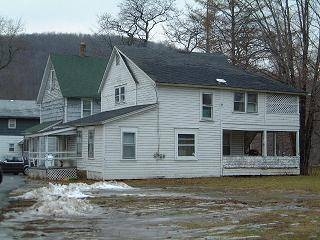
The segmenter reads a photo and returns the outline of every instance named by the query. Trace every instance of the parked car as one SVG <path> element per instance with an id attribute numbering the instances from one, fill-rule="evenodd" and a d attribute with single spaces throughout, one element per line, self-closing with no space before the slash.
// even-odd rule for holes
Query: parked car
<path id="1" fill-rule="evenodd" d="M 28 166 L 24 160 L 18 157 L 12 157 L 10 158 L 5 158 L 4 160 L 0 160 L 0 167 L 2 168 L 2 172 L 5 173 L 12 173 L 16 174 L 23 173 L 25 176 Z"/>

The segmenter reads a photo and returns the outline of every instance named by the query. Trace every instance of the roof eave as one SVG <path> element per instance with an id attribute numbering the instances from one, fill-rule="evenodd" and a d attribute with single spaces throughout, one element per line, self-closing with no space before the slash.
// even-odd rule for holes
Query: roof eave
<path id="1" fill-rule="evenodd" d="M 262 92 L 269 93 L 274 93 L 285 94 L 296 95 L 301 96 L 306 95 L 309 93 L 303 92 L 296 92 L 278 91 L 266 90 L 262 90 L 246 88 L 239 88 L 224 86 L 203 85 L 190 84 L 172 83 L 164 83 L 157 81 L 157 85 L 170 86 L 181 87 L 200 88 L 208 88 L 224 90 L 244 91 Z"/>

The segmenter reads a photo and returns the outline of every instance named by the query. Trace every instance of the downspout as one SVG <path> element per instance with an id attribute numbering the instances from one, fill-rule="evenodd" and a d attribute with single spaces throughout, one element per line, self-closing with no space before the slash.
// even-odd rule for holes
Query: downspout
<path id="1" fill-rule="evenodd" d="M 220 109 L 219 113 L 220 117 L 220 138 L 221 136 L 220 145 L 220 175 L 223 176 L 223 137 L 222 120 L 222 113 L 223 103 L 223 99 L 222 99 L 224 94 L 223 93 L 221 89 L 220 91 Z"/>
<path id="2" fill-rule="evenodd" d="M 159 155 L 160 151 L 160 118 L 159 105 L 159 101 L 158 90 L 156 82 L 153 86 L 155 90 L 156 96 L 157 112 L 157 152 Z"/>

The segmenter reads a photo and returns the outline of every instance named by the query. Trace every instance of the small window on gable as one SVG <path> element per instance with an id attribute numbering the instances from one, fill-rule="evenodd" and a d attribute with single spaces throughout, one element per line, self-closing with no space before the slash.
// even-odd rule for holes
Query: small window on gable
<path id="1" fill-rule="evenodd" d="M 120 63 L 120 58 L 119 54 L 116 54 L 116 58 L 115 56 L 116 60 L 116 65 L 119 65 Z"/>
<path id="2" fill-rule="evenodd" d="M 14 152 L 14 145 L 15 144 L 11 143 L 9 145 L 9 152 Z"/>
<path id="3" fill-rule="evenodd" d="M 213 105 L 213 97 L 212 93 L 202 93 L 202 118 L 205 119 L 212 119 Z"/>
<path id="4" fill-rule="evenodd" d="M 235 94 L 234 92 L 234 111 L 239 112 L 245 112 L 245 93 L 240 92 L 236 92 Z"/>
<path id="5" fill-rule="evenodd" d="M 115 90 L 115 102 L 116 104 L 125 103 L 125 86 L 118 86 L 120 87 L 116 87 Z"/>
<path id="6" fill-rule="evenodd" d="M 9 119 L 8 122 L 8 128 L 11 129 L 16 129 L 16 119 Z"/>
<path id="7" fill-rule="evenodd" d="M 92 100 L 90 99 L 82 99 L 82 117 L 86 117 L 92 115 Z"/>
<path id="8" fill-rule="evenodd" d="M 50 90 L 56 89 L 55 88 L 55 81 L 54 77 L 55 71 L 54 70 L 50 70 L 49 82 L 50 84 Z"/>

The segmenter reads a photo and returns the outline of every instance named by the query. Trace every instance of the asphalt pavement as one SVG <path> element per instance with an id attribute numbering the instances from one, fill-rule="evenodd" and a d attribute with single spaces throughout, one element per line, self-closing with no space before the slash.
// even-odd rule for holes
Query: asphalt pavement
<path id="1" fill-rule="evenodd" d="M 0 185 L 0 209 L 4 207 L 8 203 L 9 195 L 10 192 L 24 185 L 25 183 L 25 177 L 22 175 L 4 174 L 2 183 Z"/>

